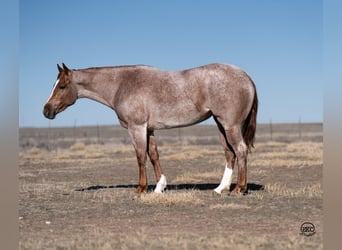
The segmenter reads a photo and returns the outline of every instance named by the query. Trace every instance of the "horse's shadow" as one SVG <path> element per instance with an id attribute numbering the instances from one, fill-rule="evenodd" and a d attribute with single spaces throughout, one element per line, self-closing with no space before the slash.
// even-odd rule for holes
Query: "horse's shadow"
<path id="1" fill-rule="evenodd" d="M 190 189 L 195 190 L 212 190 L 216 188 L 219 184 L 217 183 L 202 183 L 200 184 L 168 184 L 167 186 L 167 190 L 186 190 Z M 105 189 L 128 189 L 137 188 L 138 186 L 139 185 L 131 184 L 121 184 L 117 185 L 111 185 L 107 186 L 103 185 L 99 185 L 91 186 L 83 188 L 76 189 L 76 191 L 87 191 Z M 255 183 L 248 183 L 247 186 L 247 192 L 250 191 L 257 191 L 264 190 L 264 185 L 257 184 Z M 148 185 L 148 191 L 153 191 L 155 187 L 155 185 Z M 235 188 L 236 184 L 232 183 L 230 188 L 230 192 L 231 191 Z"/>

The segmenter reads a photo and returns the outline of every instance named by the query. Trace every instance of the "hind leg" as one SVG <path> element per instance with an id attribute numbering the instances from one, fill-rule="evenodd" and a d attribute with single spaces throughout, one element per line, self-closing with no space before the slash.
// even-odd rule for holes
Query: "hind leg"
<path id="1" fill-rule="evenodd" d="M 235 153 L 237 160 L 238 167 L 238 171 L 237 184 L 233 191 L 233 192 L 238 193 L 245 193 L 247 190 L 247 159 L 248 149 L 243 139 L 242 131 L 240 126 L 233 126 L 225 129 L 227 139 L 230 146 L 231 146 Z"/>
<path id="2" fill-rule="evenodd" d="M 148 138 L 147 136 L 148 144 L 148 148 L 147 152 L 153 166 L 157 182 L 156 188 L 155 188 L 154 192 L 159 193 L 163 192 L 167 185 L 167 181 L 165 176 L 162 174 L 162 170 L 159 161 L 159 156 L 156 143 L 155 144 L 154 132 L 152 131 L 148 131 Z"/>
<path id="3" fill-rule="evenodd" d="M 222 144 L 224 148 L 226 160 L 226 164 L 223 176 L 221 180 L 220 185 L 216 188 L 213 190 L 217 193 L 221 193 L 224 190 L 229 190 L 231 184 L 233 171 L 236 157 L 234 152 L 229 144 L 227 140 L 225 131 L 222 125 L 215 119 L 216 122 L 218 126 L 220 133 L 220 139 Z"/>

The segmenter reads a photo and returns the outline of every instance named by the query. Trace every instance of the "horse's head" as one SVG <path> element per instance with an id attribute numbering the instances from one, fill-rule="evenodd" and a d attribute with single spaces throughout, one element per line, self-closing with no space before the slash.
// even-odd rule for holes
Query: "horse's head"
<path id="1" fill-rule="evenodd" d="M 59 72 L 56 83 L 55 83 L 52 91 L 49 98 L 44 106 L 43 113 L 46 118 L 50 119 L 54 119 L 56 115 L 64 110 L 69 106 L 75 103 L 78 96 L 77 89 L 76 85 L 72 81 L 72 70 L 68 69 L 63 62 L 62 67 L 60 67 L 57 63 L 57 67 Z"/>

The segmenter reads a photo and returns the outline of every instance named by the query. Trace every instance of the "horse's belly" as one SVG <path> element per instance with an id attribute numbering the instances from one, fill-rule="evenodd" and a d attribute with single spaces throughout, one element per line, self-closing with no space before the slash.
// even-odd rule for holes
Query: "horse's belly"
<path id="1" fill-rule="evenodd" d="M 182 113 L 180 113 L 175 110 L 169 110 L 169 111 L 154 117 L 154 120 L 151 115 L 151 119 L 152 118 L 149 122 L 149 128 L 154 129 L 163 129 L 190 126 L 205 120 L 209 118 L 211 115 L 211 111 L 207 110 L 200 112 L 193 110 L 195 111 L 189 111 Z"/>

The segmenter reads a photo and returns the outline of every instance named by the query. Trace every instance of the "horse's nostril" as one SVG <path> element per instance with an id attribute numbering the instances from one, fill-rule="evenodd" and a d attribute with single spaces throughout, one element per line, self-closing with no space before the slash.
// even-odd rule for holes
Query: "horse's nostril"
<path id="1" fill-rule="evenodd" d="M 46 118 L 50 117 L 49 116 L 49 112 L 50 113 L 48 109 L 46 108 L 44 108 L 43 113 Z"/>
<path id="2" fill-rule="evenodd" d="M 43 112 L 44 116 L 49 119 L 54 119 L 55 117 L 55 111 L 53 110 L 51 105 L 50 104 L 46 104 L 44 107 Z"/>

